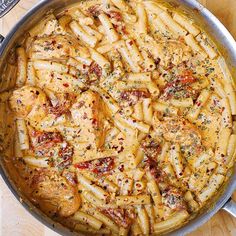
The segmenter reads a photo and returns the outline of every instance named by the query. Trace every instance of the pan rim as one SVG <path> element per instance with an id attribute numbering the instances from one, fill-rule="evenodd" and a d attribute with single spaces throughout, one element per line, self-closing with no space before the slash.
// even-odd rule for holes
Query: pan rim
<path id="1" fill-rule="evenodd" d="M 22 201 L 21 194 L 17 191 L 17 187 L 12 183 L 8 174 L 5 170 L 2 160 L 0 162 L 0 171 L 3 179 L 6 184 L 15 197 L 28 212 L 38 220 L 45 225 L 54 231 L 62 235 L 82 235 L 76 232 L 73 232 L 68 228 L 54 221 L 49 217 L 44 214 L 40 210 L 35 207 L 28 201 Z M 223 193 L 217 200 L 215 207 L 211 209 L 198 216 L 180 228 L 175 230 L 167 235 L 184 235 L 191 232 L 206 222 L 215 214 L 216 214 L 229 199 L 233 192 L 236 187 L 236 175 L 235 171 L 236 169 L 234 166 L 234 173 L 232 173 L 230 180 Z M 207 9 L 195 0 L 176 0 L 181 4 L 183 4 L 189 8 L 196 9 L 200 12 L 201 17 L 207 20 L 211 23 L 214 24 L 217 29 L 226 39 L 228 43 L 229 48 L 232 49 L 231 54 L 234 58 L 236 65 L 236 43 L 233 37 L 223 24 Z M 15 25 L 7 35 L 0 46 L 0 58 L 1 58 L 14 35 L 29 18 L 36 14 L 42 8 L 47 5 L 51 5 L 53 1 L 47 0 L 42 0 L 29 10 L 27 12 Z M 53 226 L 55 223 L 56 227 Z"/>

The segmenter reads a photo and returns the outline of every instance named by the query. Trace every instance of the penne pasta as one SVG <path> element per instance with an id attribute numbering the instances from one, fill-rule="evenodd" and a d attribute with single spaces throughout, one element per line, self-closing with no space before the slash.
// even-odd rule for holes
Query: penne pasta
<path id="1" fill-rule="evenodd" d="M 195 158 L 191 164 L 194 168 L 198 168 L 202 165 L 207 162 L 212 158 L 214 154 L 212 150 L 213 149 L 208 149 L 207 151 L 202 153 L 199 157 Z"/>
<path id="2" fill-rule="evenodd" d="M 49 158 L 45 157 L 41 158 L 43 157 L 38 157 L 24 156 L 23 159 L 26 163 L 32 166 L 44 168 L 49 167 L 48 161 L 49 163 Z"/>
<path id="3" fill-rule="evenodd" d="M 206 59 L 207 55 L 198 44 L 196 40 L 194 38 L 192 34 L 188 34 L 188 35 L 184 37 L 186 44 L 192 48 L 192 50 L 197 52 L 201 54 L 204 59 L 205 57 Z"/>
<path id="4" fill-rule="evenodd" d="M 83 192 L 83 196 L 86 201 L 92 204 L 96 207 L 104 209 L 107 208 L 116 208 L 116 205 L 114 204 L 108 204 L 102 200 L 98 198 L 91 193 L 92 192 L 86 191 L 84 194 Z"/>
<path id="5" fill-rule="evenodd" d="M 193 107 L 192 107 L 190 111 L 187 115 L 187 119 L 190 121 L 194 121 L 198 116 L 202 107 L 204 106 L 210 96 L 210 92 L 208 90 L 204 89 L 199 96 Z"/>
<path id="6" fill-rule="evenodd" d="M 141 65 L 143 61 L 143 58 L 134 40 L 130 39 L 129 39 L 125 41 L 127 49 L 128 49 L 131 55 L 133 62 L 134 60 L 137 64 Z"/>
<path id="7" fill-rule="evenodd" d="M 170 102 L 173 106 L 178 108 L 189 107 L 193 106 L 193 102 L 192 98 L 187 98 L 183 100 L 171 99 Z"/>
<path id="8" fill-rule="evenodd" d="M 82 223 L 90 225 L 91 227 L 97 230 L 100 229 L 103 223 L 94 217 L 86 213 L 81 211 L 78 211 L 74 214 L 73 219 Z"/>
<path id="9" fill-rule="evenodd" d="M 204 39 L 203 35 L 199 34 L 196 38 L 196 39 L 199 43 L 201 46 L 212 60 L 213 59 L 217 56 L 217 53 L 213 47 L 209 44 L 208 39 L 204 38 L 206 39 Z"/>
<path id="10" fill-rule="evenodd" d="M 144 50 L 142 50 L 141 54 L 144 60 L 143 61 L 141 64 L 145 71 L 154 71 L 156 67 L 155 63 L 154 61 L 148 53 Z"/>
<path id="11" fill-rule="evenodd" d="M 224 85 L 224 89 L 229 101 L 231 111 L 232 115 L 235 115 L 236 113 L 236 105 L 235 107 L 236 101 L 236 96 L 234 90 L 234 89 L 231 83 L 227 83 L 227 81 Z"/>
<path id="12" fill-rule="evenodd" d="M 36 82 L 36 73 L 35 71 L 33 62 L 31 62 L 29 61 L 27 65 L 27 73 L 26 84 L 34 86 Z"/>
<path id="13" fill-rule="evenodd" d="M 148 195 L 135 195 L 131 196 L 117 196 L 116 199 L 116 204 L 119 206 L 136 205 L 141 205 L 150 204 L 151 200 L 150 202 L 150 196 Z"/>
<path id="14" fill-rule="evenodd" d="M 222 128 L 219 134 L 218 143 L 217 141 L 215 155 L 215 160 L 220 163 L 224 162 L 225 157 L 227 153 L 227 149 L 229 140 L 231 133 L 231 129 L 229 128 Z M 222 140 L 224 140 L 223 144 L 222 141 Z"/>
<path id="15" fill-rule="evenodd" d="M 172 106 L 167 105 L 162 103 L 156 102 L 154 103 L 153 104 L 154 111 L 155 110 L 159 112 L 161 112 L 167 115 L 176 116 L 178 113 L 178 109 Z"/>
<path id="16" fill-rule="evenodd" d="M 143 5 L 144 4 L 138 3 L 137 6 L 137 11 L 138 19 L 137 23 L 138 31 L 140 34 L 147 34 L 147 18 L 145 9 Z"/>
<path id="17" fill-rule="evenodd" d="M 183 210 L 181 210 L 172 215 L 171 217 L 164 221 L 157 223 L 155 223 L 153 227 L 154 227 L 154 233 L 158 233 L 159 234 L 164 232 L 169 229 L 167 228 L 173 227 L 177 227 L 177 226 L 182 224 L 187 218 L 189 215 L 187 211 Z"/>
<path id="18" fill-rule="evenodd" d="M 134 61 L 133 61 L 127 48 L 124 41 L 119 41 L 119 43 L 115 46 L 121 55 L 123 60 L 125 60 L 125 61 L 130 67 L 133 72 L 140 72 L 141 69 L 140 68 L 138 64 Z"/>
<path id="19" fill-rule="evenodd" d="M 145 123 L 151 125 L 152 123 L 153 113 L 152 104 L 151 104 L 152 102 L 150 98 L 147 98 L 143 100 L 143 107 L 144 121 Z"/>
<path id="20" fill-rule="evenodd" d="M 146 208 L 141 207 L 143 206 L 138 206 L 137 208 L 139 223 L 140 221 L 140 227 L 144 235 L 148 235 L 150 230 L 148 215 L 145 209 Z"/>
<path id="21" fill-rule="evenodd" d="M 150 11 L 155 14 L 158 15 L 164 12 L 163 11 L 163 10 L 158 3 L 157 3 L 153 1 L 145 1 L 143 2 L 144 6 L 149 10 L 147 11 Z"/>
<path id="22" fill-rule="evenodd" d="M 222 98 L 220 102 L 221 103 L 222 111 L 223 109 L 222 114 L 222 122 L 221 122 L 223 127 L 228 128 L 228 127 L 231 128 L 232 126 L 232 121 L 231 110 L 228 98 L 224 97 L 225 98 Z"/>
<path id="23" fill-rule="evenodd" d="M 80 184 L 81 184 L 87 189 L 92 192 L 96 196 L 100 199 L 104 200 L 110 195 L 100 187 L 92 183 L 89 179 L 85 177 L 81 174 L 77 173 L 78 178 L 80 182 Z"/>
<path id="24" fill-rule="evenodd" d="M 148 133 L 148 132 L 150 128 L 150 126 L 142 122 L 138 122 L 131 118 L 125 117 L 118 114 L 116 114 L 115 116 L 115 120 L 116 119 L 121 122 L 128 126 L 130 126 L 130 128 L 137 129 L 141 131 L 141 132 Z"/>
<path id="25" fill-rule="evenodd" d="M 108 227 L 109 229 L 115 233 L 119 233 L 119 227 L 108 217 L 98 211 L 92 211 L 92 215 L 98 219 L 101 219 L 99 220 L 103 222 L 102 223 Z"/>
<path id="26" fill-rule="evenodd" d="M 97 42 L 97 38 L 94 36 L 92 36 L 85 31 L 76 21 L 72 21 L 69 25 L 74 34 L 91 47 L 94 48 Z"/>
<path id="27" fill-rule="evenodd" d="M 151 181 L 147 183 L 147 186 L 150 193 L 154 202 L 155 206 L 158 207 L 162 204 L 162 200 L 161 196 L 160 191 L 157 184 L 156 184 L 155 180 L 151 180 Z"/>
<path id="28" fill-rule="evenodd" d="M 183 163 L 182 158 L 180 152 L 180 146 L 177 144 L 175 144 L 170 147 L 170 161 L 173 167 L 178 178 L 181 178 L 183 175 Z"/>
<path id="29" fill-rule="evenodd" d="M 17 119 L 16 122 L 16 124 L 18 136 L 20 147 L 21 150 L 25 150 L 29 149 L 29 139 L 28 132 L 25 120 L 21 119 Z"/>
<path id="30" fill-rule="evenodd" d="M 124 0 L 111 0 L 111 1 L 116 7 L 122 11 L 126 12 L 130 11 L 130 8 L 129 7 Z"/>
<path id="31" fill-rule="evenodd" d="M 225 177 L 223 175 L 217 174 L 213 174 L 210 179 L 208 185 L 203 189 L 202 190 L 198 196 L 197 194 L 198 199 L 202 202 L 204 202 L 208 200 L 219 188 L 224 180 Z"/>
<path id="32" fill-rule="evenodd" d="M 24 48 L 20 47 L 16 49 L 17 59 L 17 70 L 16 85 L 17 87 L 21 87 L 25 84 L 27 76 L 27 56 Z"/>
<path id="33" fill-rule="evenodd" d="M 187 33 L 188 32 L 177 23 L 173 20 L 171 16 L 166 12 L 163 12 L 159 14 L 160 19 L 166 24 L 171 31 L 181 36 L 185 36 Z"/>
<path id="34" fill-rule="evenodd" d="M 231 134 L 230 138 L 229 139 L 227 150 L 226 163 L 226 165 L 230 165 L 228 164 L 232 161 L 231 160 L 235 158 L 236 142 L 236 136 L 235 134 Z"/>
<path id="35" fill-rule="evenodd" d="M 107 15 L 106 15 L 102 13 L 98 17 L 101 23 L 102 24 L 106 34 L 110 42 L 113 42 L 111 43 L 118 41 L 119 37 L 118 33 L 115 30 Z"/>
<path id="36" fill-rule="evenodd" d="M 103 35 L 99 32 L 95 30 L 91 27 L 83 23 L 88 23 L 87 21 L 91 19 L 92 18 L 84 18 L 86 19 L 81 20 L 83 19 L 80 19 L 80 24 L 84 30 L 86 32 L 91 36 L 92 36 L 96 37 L 99 42 L 103 37 Z"/>
<path id="37" fill-rule="evenodd" d="M 132 115 L 133 118 L 137 120 L 142 121 L 144 118 L 143 110 L 143 106 L 142 102 L 139 102 L 135 104 L 134 107 L 134 111 Z"/>
<path id="38" fill-rule="evenodd" d="M 191 34 L 195 37 L 200 33 L 200 31 L 193 23 L 189 21 L 190 20 L 181 15 L 175 12 L 173 16 L 173 18 L 176 22 L 182 26 Z"/>

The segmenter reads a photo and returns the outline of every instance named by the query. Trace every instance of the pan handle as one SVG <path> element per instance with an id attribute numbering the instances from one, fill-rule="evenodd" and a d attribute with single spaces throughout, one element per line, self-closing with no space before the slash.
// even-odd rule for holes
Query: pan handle
<path id="1" fill-rule="evenodd" d="M 225 204 L 222 208 L 222 209 L 230 214 L 235 217 L 236 217 L 236 203 L 231 197 Z"/>
<path id="2" fill-rule="evenodd" d="M 1 18 L 9 12 L 20 0 L 1 0 L 0 16 L 0 18 Z"/>

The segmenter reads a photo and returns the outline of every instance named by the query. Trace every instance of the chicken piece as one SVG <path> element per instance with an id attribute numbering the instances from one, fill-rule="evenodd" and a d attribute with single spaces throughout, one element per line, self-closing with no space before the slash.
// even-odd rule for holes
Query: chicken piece
<path id="1" fill-rule="evenodd" d="M 186 46 L 183 42 L 173 40 L 171 41 L 164 42 L 159 44 L 159 53 L 160 65 L 166 67 L 170 66 L 171 65 L 175 65 L 175 66 L 181 63 L 190 59 L 191 57 L 191 52 L 190 47 Z"/>
<path id="2" fill-rule="evenodd" d="M 163 204 L 174 210 L 179 210 L 186 209 L 186 204 L 184 200 L 183 199 L 183 195 L 180 191 L 180 190 L 172 186 L 170 186 L 162 192 L 162 200 Z"/>
<path id="3" fill-rule="evenodd" d="M 148 157 L 156 159 L 158 155 L 159 153 L 160 155 L 161 149 L 161 144 L 160 140 L 157 139 L 152 137 L 153 136 L 149 135 L 143 140 L 142 139 L 141 146 L 141 147 L 145 155 Z"/>
<path id="4" fill-rule="evenodd" d="M 54 34 L 66 34 L 66 33 L 63 29 L 59 24 L 58 20 L 56 18 L 53 14 L 50 14 L 46 15 L 42 21 L 41 21 L 34 27 L 29 31 L 30 36 L 33 37 L 37 36 L 38 37 Z"/>
<path id="5" fill-rule="evenodd" d="M 39 38 L 35 40 L 32 44 L 29 54 L 32 59 L 43 59 L 47 60 L 60 59 L 58 60 L 66 59 L 69 57 L 73 57 L 73 58 L 77 57 L 88 58 L 90 54 L 86 48 L 81 46 L 76 39 L 70 36 L 66 35 L 54 35 L 52 36 Z"/>
<path id="6" fill-rule="evenodd" d="M 47 213 L 56 214 L 63 217 L 67 217 L 73 214 L 77 211 L 81 204 L 81 200 L 79 195 L 77 189 L 68 182 L 65 177 L 60 176 L 55 172 L 50 170 L 44 169 L 40 169 L 33 175 L 30 186 L 33 190 L 32 197 L 35 202 L 39 204 L 40 208 Z"/>
<path id="7" fill-rule="evenodd" d="M 39 113 L 41 112 L 44 116 L 46 113 L 46 108 L 48 104 L 48 102 L 47 98 L 45 94 L 41 89 L 31 86 L 26 85 L 14 91 L 10 99 L 10 105 L 11 109 L 15 112 L 17 117 L 22 118 L 26 118 L 29 113 L 34 109 L 37 109 L 38 114 Z"/>
<path id="8" fill-rule="evenodd" d="M 197 126 L 201 131 L 202 136 L 203 138 L 203 142 L 204 146 L 208 147 L 214 147 L 216 144 L 218 139 L 218 135 L 221 128 L 221 115 L 215 111 L 216 112 L 211 112 L 211 109 L 203 108 L 200 113 L 196 121 L 195 122 Z M 208 103 L 206 106 L 210 107 L 214 107 L 215 110 L 217 105 L 217 104 L 214 103 L 214 101 L 208 101 Z"/>
<path id="9" fill-rule="evenodd" d="M 179 143 L 183 157 L 188 160 L 191 157 L 200 155 L 200 153 L 205 149 L 202 145 L 203 142 L 201 133 L 196 126 L 192 124 L 188 121 L 181 117 L 165 117 L 163 122 L 156 127 L 156 131 L 160 133 L 162 133 L 163 137 L 168 141 L 172 142 Z"/>
<path id="10" fill-rule="evenodd" d="M 31 150 L 32 154 L 37 156 L 40 157 L 40 156 L 47 157 L 51 165 L 60 169 L 64 168 L 68 166 L 72 163 L 73 151 L 73 147 L 68 144 L 67 142 L 63 141 L 63 138 L 60 133 L 56 132 L 45 132 L 37 131 L 28 126 L 28 128 L 31 144 Z"/>
<path id="11" fill-rule="evenodd" d="M 196 146 L 201 144 L 201 135 L 198 129 L 192 124 L 183 118 L 179 117 L 165 117 L 163 122 L 162 123 L 163 131 L 164 138 L 168 141 L 179 143 L 182 145 L 186 146 L 193 145 L 191 146 Z"/>
<path id="12" fill-rule="evenodd" d="M 70 110 L 72 115 L 73 123 L 79 127 L 80 131 L 80 137 L 73 141 L 78 141 L 79 145 L 77 146 L 80 151 L 87 152 L 85 151 L 91 152 L 91 150 L 98 150 L 104 144 L 105 134 L 104 122 L 103 105 L 99 95 L 91 90 L 89 90 L 79 95 L 76 101 L 72 106 Z M 88 159 L 85 160 L 83 156 L 83 161 L 88 161 L 91 157 L 87 156 Z M 86 154 L 82 155 L 86 157 Z"/>

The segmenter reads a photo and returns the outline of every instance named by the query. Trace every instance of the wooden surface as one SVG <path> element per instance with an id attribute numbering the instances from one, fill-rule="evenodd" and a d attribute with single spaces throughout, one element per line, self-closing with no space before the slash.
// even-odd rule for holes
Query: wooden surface
<path id="1" fill-rule="evenodd" d="M 59 236 L 56 233 L 44 226 L 30 215 L 17 201 L 8 189 L 0 176 L 0 236 Z M 223 211 L 219 211 L 210 221 L 194 232 L 189 235 L 191 236 L 223 236 L 236 235 L 236 219 Z M 236 39 L 236 0 L 198 0 L 214 13 L 225 25 Z M 0 33 L 5 36 L 9 30 L 25 12 L 33 6 L 39 0 L 21 0 L 19 4 L 9 13 L 2 19 L 0 19 Z M 236 201 L 236 192 L 234 198 Z"/>

